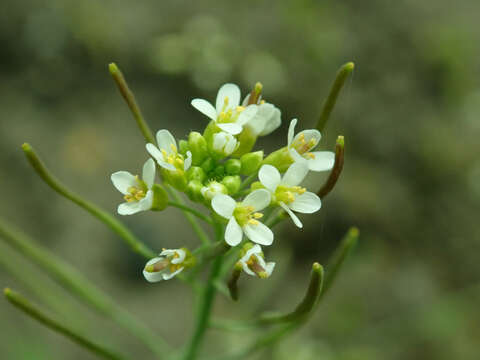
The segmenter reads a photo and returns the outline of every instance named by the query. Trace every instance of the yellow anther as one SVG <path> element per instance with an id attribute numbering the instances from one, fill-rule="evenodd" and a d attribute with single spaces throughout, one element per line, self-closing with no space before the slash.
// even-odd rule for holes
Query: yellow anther
<path id="1" fill-rule="evenodd" d="M 254 225 L 258 225 L 259 223 L 260 222 L 254 219 L 249 219 L 248 222 L 249 224 Z"/>
<path id="2" fill-rule="evenodd" d="M 173 258 L 179 258 L 180 256 L 176 251 L 173 256 Z"/>
<path id="3" fill-rule="evenodd" d="M 315 159 L 315 155 L 313 153 L 309 152 L 308 152 L 304 154 L 306 155 L 305 156 L 309 157 L 311 159 Z"/>
<path id="4" fill-rule="evenodd" d="M 176 158 L 175 160 L 175 164 L 180 167 L 183 167 L 184 163 L 184 161 L 180 158 Z"/>
<path id="5" fill-rule="evenodd" d="M 293 193 L 289 191 L 285 194 L 287 198 L 288 203 L 289 202 L 293 202 L 295 199 L 295 197 Z"/>
<path id="6" fill-rule="evenodd" d="M 173 156 L 168 156 L 166 160 L 167 162 L 168 163 L 173 165 L 174 164 L 174 160 L 175 160 Z"/>
<path id="7" fill-rule="evenodd" d="M 173 152 L 176 153 L 177 153 L 177 148 L 174 144 L 170 144 L 170 146 Z"/>
<path id="8" fill-rule="evenodd" d="M 248 213 L 250 213 L 254 211 L 255 210 L 253 206 L 246 206 L 245 209 Z"/>
<path id="9" fill-rule="evenodd" d="M 224 106 L 227 106 L 229 102 L 229 99 L 227 95 L 224 99 Z"/>
<path id="10" fill-rule="evenodd" d="M 256 212 L 256 214 L 255 212 L 252 216 L 254 217 L 252 218 L 259 219 L 263 217 L 263 214 L 261 213 Z"/>
<path id="11" fill-rule="evenodd" d="M 236 111 L 239 113 L 245 110 L 245 107 L 243 106 L 237 106 Z"/>
<path id="12" fill-rule="evenodd" d="M 161 152 L 165 160 L 166 159 L 168 158 L 168 155 L 165 149 L 161 148 L 163 149 L 160 149 Z"/>
<path id="13" fill-rule="evenodd" d="M 265 100 L 261 100 L 260 103 L 260 105 L 262 105 L 266 103 Z"/>

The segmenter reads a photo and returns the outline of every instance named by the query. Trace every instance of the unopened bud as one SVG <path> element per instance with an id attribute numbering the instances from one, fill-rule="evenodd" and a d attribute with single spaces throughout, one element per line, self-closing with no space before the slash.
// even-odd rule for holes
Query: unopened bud
<path id="1" fill-rule="evenodd" d="M 189 148 L 188 142 L 185 140 L 183 139 L 179 141 L 179 153 L 185 156 L 187 152 L 187 151 L 191 150 Z"/>
<path id="2" fill-rule="evenodd" d="M 259 151 L 255 152 L 247 153 L 240 158 L 241 164 L 241 174 L 244 175 L 250 175 L 256 173 L 259 168 L 263 160 L 263 151 Z"/>
<path id="3" fill-rule="evenodd" d="M 196 180 L 202 182 L 206 180 L 206 174 L 204 170 L 200 167 L 196 166 L 192 166 L 187 172 L 187 177 L 189 181 Z"/>
<path id="4" fill-rule="evenodd" d="M 226 187 L 221 183 L 215 181 L 211 181 L 208 185 L 203 187 L 201 191 L 202 194 L 205 199 L 209 202 L 212 200 L 215 195 L 220 194 L 228 194 L 228 191 Z"/>
<path id="5" fill-rule="evenodd" d="M 189 149 L 192 154 L 192 165 L 200 165 L 205 160 L 208 155 L 207 143 L 204 137 L 200 133 L 196 132 L 192 132 L 189 134 L 188 143 Z"/>
<path id="6" fill-rule="evenodd" d="M 236 175 L 240 174 L 241 168 L 241 164 L 240 160 L 236 159 L 230 159 L 225 162 L 225 169 L 227 174 L 232 175 Z"/>
<path id="7" fill-rule="evenodd" d="M 221 182 L 227 189 L 229 194 L 232 195 L 236 194 L 239 190 L 241 185 L 241 180 L 240 176 L 236 175 L 237 176 L 225 176 Z"/>
<path id="8" fill-rule="evenodd" d="M 197 202 L 201 202 L 203 199 L 202 191 L 203 185 L 199 180 L 191 180 L 187 185 L 187 187 L 185 191 L 190 200 Z"/>
<path id="9" fill-rule="evenodd" d="M 161 211 L 165 209 L 167 207 L 168 203 L 168 195 L 166 191 L 162 186 L 158 184 L 154 184 L 152 187 L 153 195 L 153 201 L 151 210 L 157 211 Z"/>
<path id="10" fill-rule="evenodd" d="M 211 158 L 207 158 L 201 165 L 201 167 L 207 174 L 213 170 L 215 166 L 215 161 Z"/>

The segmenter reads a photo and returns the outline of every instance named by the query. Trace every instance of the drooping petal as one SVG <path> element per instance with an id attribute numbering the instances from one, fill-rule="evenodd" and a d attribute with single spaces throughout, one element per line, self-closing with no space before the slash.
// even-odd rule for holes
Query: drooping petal
<path id="1" fill-rule="evenodd" d="M 148 272 L 144 270 L 143 271 L 143 275 L 147 281 L 152 283 L 157 282 L 163 280 L 162 271 L 158 272 Z M 155 257 L 147 262 L 145 266 L 146 268 L 148 265 L 152 265 L 158 262 L 163 260 L 163 258 L 159 257 Z"/>
<path id="2" fill-rule="evenodd" d="M 236 123 L 217 123 L 217 126 L 222 130 L 233 135 L 236 135 L 242 132 L 243 129 L 242 126 Z"/>
<path id="3" fill-rule="evenodd" d="M 264 129 L 259 134 L 259 136 L 264 136 L 268 135 L 278 128 L 281 124 L 281 111 L 277 108 L 275 108 L 273 113 L 270 118 L 269 118 L 265 124 Z"/>
<path id="4" fill-rule="evenodd" d="M 279 202 L 279 204 L 289 215 L 294 223 L 297 227 L 302 228 L 303 226 L 303 225 L 299 219 L 292 211 L 287 205 L 282 202 Z"/>
<path id="5" fill-rule="evenodd" d="M 144 198 L 137 202 L 140 209 L 140 211 L 146 211 L 151 209 L 153 204 L 153 202 L 154 194 L 152 190 L 148 190 Z"/>
<path id="6" fill-rule="evenodd" d="M 286 185 L 291 186 L 296 186 L 300 184 L 304 179 L 308 173 L 309 169 L 308 165 L 304 162 L 295 162 L 288 168 L 284 175 L 281 182 Z"/>
<path id="7" fill-rule="evenodd" d="M 258 109 L 257 105 L 249 105 L 241 112 L 237 119 L 236 123 L 242 126 L 248 122 L 256 116 Z"/>
<path id="8" fill-rule="evenodd" d="M 226 227 L 225 234 L 224 238 L 225 238 L 226 243 L 231 246 L 235 246 L 239 244 L 242 240 L 243 235 L 242 230 L 240 226 L 236 220 L 235 217 L 231 217 Z"/>
<path id="9" fill-rule="evenodd" d="M 313 213 L 317 211 L 321 208 L 321 201 L 319 197 L 315 194 L 311 192 L 306 192 L 296 197 L 296 198 L 293 202 L 289 204 L 289 208 L 297 212 L 304 213 Z"/>
<path id="10" fill-rule="evenodd" d="M 234 109 L 240 104 L 240 90 L 238 86 L 234 84 L 229 83 L 222 85 L 217 94 L 216 103 L 216 111 L 218 114 L 223 110 Z M 228 103 L 225 109 L 224 109 L 225 98 L 228 98 Z"/>
<path id="11" fill-rule="evenodd" d="M 172 273 L 171 273 L 168 271 L 162 272 L 163 281 L 164 280 L 169 280 L 171 279 L 184 270 L 184 267 L 182 267 L 180 268 Z"/>
<path id="12" fill-rule="evenodd" d="M 154 184 L 155 174 L 155 164 L 154 160 L 150 158 L 145 163 L 143 167 L 142 175 L 142 179 L 146 184 L 148 189 L 152 188 L 153 184 Z"/>
<path id="13" fill-rule="evenodd" d="M 235 209 L 237 205 L 234 199 L 227 195 L 223 194 L 218 194 L 213 197 L 213 198 L 211 203 L 212 207 L 216 213 L 223 217 L 227 219 L 231 218 Z"/>
<path id="14" fill-rule="evenodd" d="M 173 264 L 177 264 L 181 263 L 185 260 L 186 254 L 185 250 L 179 249 L 164 249 L 160 254 L 161 256 L 172 257 L 169 261 Z M 179 257 L 174 257 L 176 255 Z"/>
<path id="15" fill-rule="evenodd" d="M 186 157 L 184 161 L 184 171 L 186 171 L 191 167 L 192 161 L 192 155 L 190 151 L 187 151 L 186 153 Z"/>
<path id="16" fill-rule="evenodd" d="M 191 105 L 209 118 L 215 121 L 216 120 L 218 115 L 216 110 L 211 103 L 203 99 L 194 99 L 191 101 Z"/>
<path id="17" fill-rule="evenodd" d="M 175 139 L 171 133 L 167 130 L 166 129 L 162 129 L 157 132 L 156 137 L 158 145 L 159 150 L 165 150 L 168 155 L 176 153 L 172 147 L 177 148 L 176 140 Z"/>
<path id="18" fill-rule="evenodd" d="M 274 166 L 270 165 L 263 165 L 260 169 L 258 175 L 259 179 L 263 186 L 264 186 L 270 191 L 274 193 L 281 180 L 281 176 L 279 172 Z"/>
<path id="19" fill-rule="evenodd" d="M 270 205 L 271 200 L 271 196 L 270 192 L 265 189 L 257 189 L 246 196 L 242 203 L 243 206 L 252 206 L 254 209 L 254 211 L 259 211 Z"/>
<path id="20" fill-rule="evenodd" d="M 297 123 L 297 119 L 295 118 L 296 119 L 292 119 L 289 126 L 288 133 L 287 142 L 289 148 L 292 143 L 294 136 L 295 127 Z"/>
<path id="21" fill-rule="evenodd" d="M 139 212 L 143 211 L 142 204 L 141 206 L 140 202 L 135 201 L 133 202 L 126 202 L 119 205 L 117 209 L 118 214 L 123 215 L 132 215 Z"/>
<path id="22" fill-rule="evenodd" d="M 128 190 L 130 187 L 138 185 L 136 181 L 134 176 L 130 173 L 126 171 L 120 171 L 113 173 L 111 176 L 111 180 L 116 189 L 120 192 L 125 195 L 128 194 Z"/>
<path id="23" fill-rule="evenodd" d="M 243 226 L 243 230 L 246 236 L 252 241 L 258 244 L 266 246 L 271 245 L 273 242 L 274 236 L 272 231 L 264 224 L 259 222 L 259 223 L 254 225 L 248 223 Z"/>
<path id="24" fill-rule="evenodd" d="M 325 171 L 330 170 L 333 168 L 335 161 L 335 153 L 327 151 L 321 151 L 317 152 L 313 152 L 312 155 L 314 156 L 313 158 L 308 160 L 308 165 L 311 171 Z"/>

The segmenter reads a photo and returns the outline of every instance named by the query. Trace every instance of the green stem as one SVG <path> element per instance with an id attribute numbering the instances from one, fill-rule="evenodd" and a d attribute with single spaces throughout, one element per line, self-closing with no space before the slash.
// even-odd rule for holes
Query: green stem
<path id="1" fill-rule="evenodd" d="M 339 136 L 336 141 L 335 154 L 335 160 L 333 169 L 332 169 L 326 182 L 316 194 L 322 199 L 333 190 L 338 180 L 343 169 L 344 161 L 344 136 Z"/>
<path id="2" fill-rule="evenodd" d="M 120 355 L 106 348 L 79 334 L 72 329 L 62 324 L 48 316 L 37 307 L 32 304 L 25 298 L 19 294 L 7 288 L 4 291 L 5 296 L 10 303 L 28 315 L 47 327 L 65 336 L 74 342 L 98 356 L 105 359 L 117 360 L 126 359 L 123 355 Z"/>
<path id="3" fill-rule="evenodd" d="M 241 191 L 248 187 L 256 178 L 257 176 L 256 172 L 255 174 L 249 175 L 242 183 L 238 191 L 240 192 Z"/>
<path id="4" fill-rule="evenodd" d="M 154 252 L 143 243 L 126 227 L 118 220 L 108 213 L 92 203 L 84 199 L 70 190 L 51 174 L 29 144 L 25 143 L 22 148 L 29 162 L 35 171 L 41 178 L 48 185 L 55 191 L 84 209 L 104 223 L 113 231 L 121 237 L 133 251 L 148 259 L 155 257 L 156 253 Z"/>
<path id="5" fill-rule="evenodd" d="M 12 227 L 0 219 L 0 237 L 26 257 L 35 263 L 68 291 L 72 293 L 103 315 L 109 317 L 120 325 L 141 341 L 159 356 L 163 355 L 167 346 L 164 340 L 153 333 L 146 326 L 117 304 L 106 294 L 94 285 L 79 272 L 69 264 L 57 257 L 48 250 L 37 244 L 25 234 Z"/>
<path id="6" fill-rule="evenodd" d="M 176 207 L 184 211 L 186 211 L 192 214 L 202 220 L 210 224 L 212 224 L 212 219 L 209 217 L 196 210 L 185 205 L 177 202 L 169 201 L 168 204 L 170 206 Z"/>
<path id="7" fill-rule="evenodd" d="M 345 64 L 341 67 L 337 73 L 336 78 L 330 90 L 330 92 L 325 102 L 324 102 L 322 110 L 315 128 L 322 132 L 327 122 L 336 103 L 339 94 L 344 85 L 346 80 L 354 68 L 354 62 L 350 62 Z"/>
<path id="8" fill-rule="evenodd" d="M 115 81 L 120 92 L 130 109 L 146 141 L 146 142 L 155 144 L 155 140 L 153 134 L 144 118 L 133 93 L 130 89 L 121 71 L 115 63 L 109 63 L 109 69 L 110 73 Z"/>
<path id="9" fill-rule="evenodd" d="M 209 237 L 190 212 L 185 210 L 186 209 L 182 209 L 182 211 L 188 222 L 189 222 L 193 229 L 196 234 L 199 238 L 203 244 L 210 244 L 211 242 L 210 238 Z M 170 195 L 172 195 L 176 203 L 180 205 L 184 206 L 184 203 L 181 197 L 177 192 L 176 190 L 170 187 L 171 188 L 167 188 L 169 191 Z"/>

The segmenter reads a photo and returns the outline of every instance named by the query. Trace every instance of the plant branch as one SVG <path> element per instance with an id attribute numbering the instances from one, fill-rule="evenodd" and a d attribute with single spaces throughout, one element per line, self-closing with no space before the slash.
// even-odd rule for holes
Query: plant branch
<path id="1" fill-rule="evenodd" d="M 13 305 L 22 311 L 27 315 L 38 321 L 42 324 L 56 332 L 60 333 L 79 345 L 96 355 L 105 359 L 116 360 L 127 359 L 122 355 L 120 355 L 106 348 L 79 334 L 74 330 L 64 325 L 50 317 L 43 312 L 37 307 L 32 304 L 25 298 L 18 293 L 17 293 L 7 288 L 4 290 L 4 294 L 7 300 Z"/>
<path id="2" fill-rule="evenodd" d="M 332 169 L 326 182 L 316 194 L 322 199 L 333 190 L 338 180 L 343 169 L 344 161 L 344 137 L 340 135 L 337 139 L 335 149 L 335 161 L 333 169 Z"/>
<path id="3" fill-rule="evenodd" d="M 213 224 L 212 219 L 209 217 L 196 210 L 185 205 L 177 202 L 171 201 L 169 201 L 167 205 L 178 208 L 184 211 L 186 211 L 192 214 L 198 218 L 210 224 Z"/>

